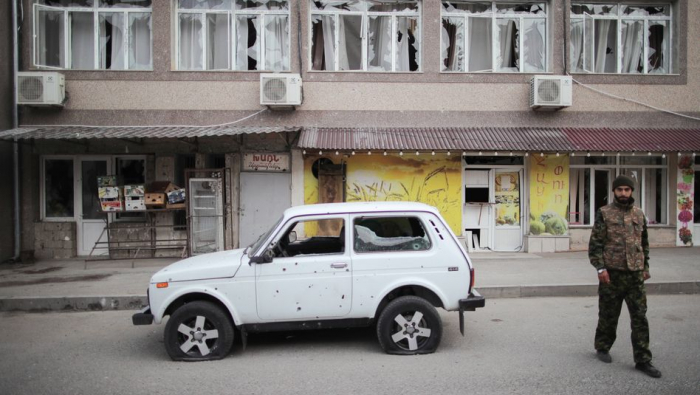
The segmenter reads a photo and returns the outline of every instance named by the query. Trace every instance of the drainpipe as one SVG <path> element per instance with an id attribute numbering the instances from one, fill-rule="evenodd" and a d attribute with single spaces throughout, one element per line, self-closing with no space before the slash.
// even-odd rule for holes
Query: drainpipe
<path id="1" fill-rule="evenodd" d="M 21 232 L 20 223 L 20 192 L 19 169 L 19 159 L 20 155 L 19 148 L 19 143 L 15 139 L 13 147 L 13 165 L 14 175 L 13 180 L 14 202 L 14 257 L 11 259 L 15 262 L 20 261 L 20 250 L 21 246 L 20 239 Z M 12 77 L 13 83 L 12 106 L 12 128 L 15 129 L 18 127 L 18 109 L 16 93 L 17 87 L 17 81 L 16 77 L 18 72 L 19 59 L 18 50 L 18 36 L 17 13 L 17 0 L 12 0 L 12 29 L 13 51 L 13 70 Z"/>

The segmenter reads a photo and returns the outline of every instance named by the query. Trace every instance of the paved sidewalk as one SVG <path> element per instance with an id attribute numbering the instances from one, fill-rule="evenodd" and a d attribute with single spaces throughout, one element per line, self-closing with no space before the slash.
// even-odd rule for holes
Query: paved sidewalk
<path id="1" fill-rule="evenodd" d="M 47 310 L 92 310 L 137 309 L 146 303 L 145 291 L 151 275 L 178 258 L 146 259 L 88 262 L 82 260 L 40 261 L 30 265 L 0 265 L 0 310 L 40 311 Z M 489 299 L 507 297 L 586 296 L 597 295 L 597 275 L 589 263 L 585 252 L 575 252 L 542 254 L 481 252 L 471 254 L 476 272 L 476 288 Z M 700 248 L 656 248 L 651 251 L 651 277 L 646 288 L 650 294 L 700 293 Z"/>

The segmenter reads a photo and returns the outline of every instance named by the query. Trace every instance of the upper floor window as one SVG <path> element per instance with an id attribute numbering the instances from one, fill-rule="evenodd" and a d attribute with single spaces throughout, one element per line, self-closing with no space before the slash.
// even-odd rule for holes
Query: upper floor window
<path id="1" fill-rule="evenodd" d="M 311 47 L 310 61 L 312 70 L 341 71 L 413 72 L 420 70 L 421 59 L 420 30 L 421 1 L 373 1 L 361 0 L 349 1 L 327 0 L 310 0 L 311 18 Z"/>
<path id="2" fill-rule="evenodd" d="M 547 21 L 546 4 L 542 1 L 524 1 L 514 2 L 461 0 L 463 1 L 442 1 L 441 66 L 443 72 L 512 72 L 535 73 L 547 71 Z"/>
<path id="3" fill-rule="evenodd" d="M 290 69 L 289 2 L 285 0 L 177 0 L 177 69 L 182 70 L 264 70 L 281 71 Z"/>
<path id="4" fill-rule="evenodd" d="M 653 5 L 626 5 L 622 3 L 599 4 L 575 3 L 571 7 L 571 37 L 570 54 L 572 71 L 582 73 L 656 74 L 670 74 L 672 69 L 671 59 L 672 21 L 671 4 Z"/>
<path id="5" fill-rule="evenodd" d="M 38 0 L 34 5 L 34 65 L 42 67 L 84 70 L 135 70 L 152 69 L 151 0 Z"/>

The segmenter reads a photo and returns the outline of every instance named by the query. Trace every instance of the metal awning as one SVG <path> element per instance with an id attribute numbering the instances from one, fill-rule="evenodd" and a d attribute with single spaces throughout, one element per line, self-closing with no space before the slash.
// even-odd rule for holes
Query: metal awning
<path id="1" fill-rule="evenodd" d="M 298 146 L 303 149 L 336 150 L 437 150 L 482 151 L 528 151 L 573 152 L 587 151 L 604 152 L 629 152 L 638 151 L 665 152 L 674 151 L 685 152 L 700 151 L 700 129 L 639 129 L 589 128 L 487 127 L 459 128 L 450 127 L 434 128 L 401 128 L 386 127 L 382 128 L 303 128 Z"/>
<path id="2" fill-rule="evenodd" d="M 116 139 L 143 138 L 155 139 L 168 138 L 215 137 L 265 133 L 290 132 L 300 131 L 301 127 L 285 126 L 262 127 L 246 126 L 142 126 L 89 126 L 57 126 L 23 127 L 0 132 L 0 140 L 43 139 Z"/>

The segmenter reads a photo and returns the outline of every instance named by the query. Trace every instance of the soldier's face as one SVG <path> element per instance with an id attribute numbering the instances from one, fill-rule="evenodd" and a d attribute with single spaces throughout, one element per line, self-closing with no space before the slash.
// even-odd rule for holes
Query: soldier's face
<path id="1" fill-rule="evenodd" d="M 624 204 L 628 202 L 632 194 L 633 189 L 628 186 L 622 186 L 615 188 L 614 192 L 615 198 L 617 201 Z"/>

